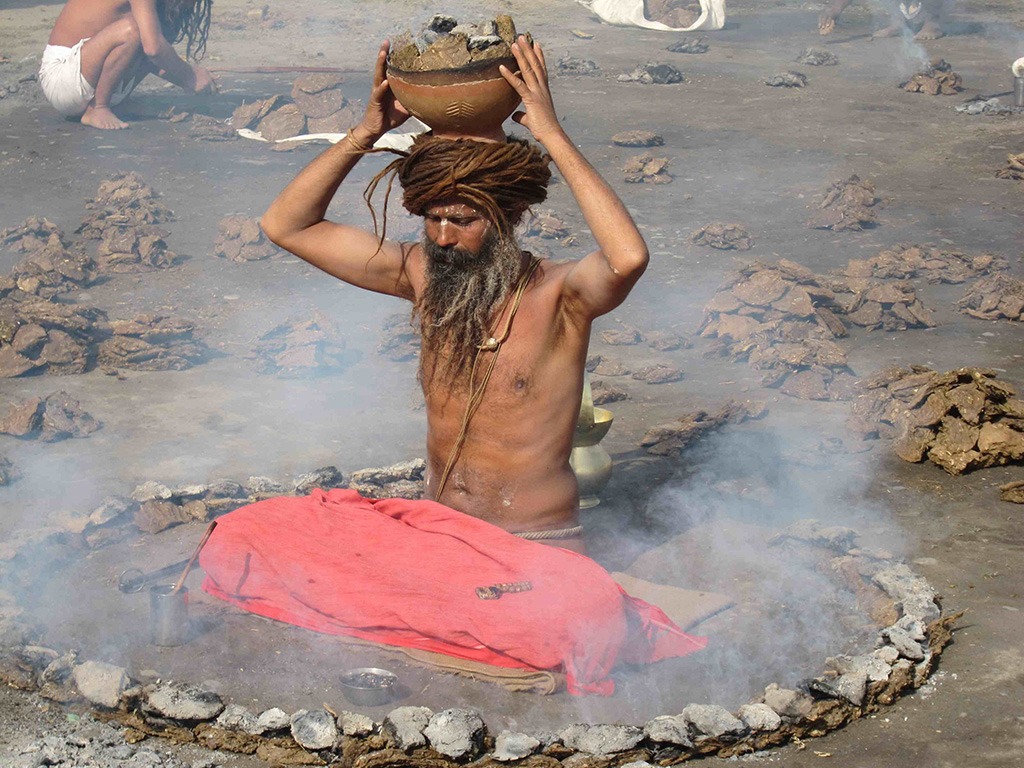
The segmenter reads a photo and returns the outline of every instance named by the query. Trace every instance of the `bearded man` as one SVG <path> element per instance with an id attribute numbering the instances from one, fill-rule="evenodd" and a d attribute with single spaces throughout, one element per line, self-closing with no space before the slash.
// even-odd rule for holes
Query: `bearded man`
<path id="1" fill-rule="evenodd" d="M 355 226 L 327 221 L 324 214 L 341 183 L 378 138 L 406 121 L 408 114 L 392 93 L 385 78 L 386 41 L 378 53 L 373 86 L 364 117 L 343 140 L 320 155 L 295 178 L 269 208 L 260 223 L 271 240 L 329 274 L 361 288 L 404 298 L 412 302 L 422 333 L 420 376 L 427 407 L 427 495 L 440 503 L 521 536 L 584 552 L 576 479 L 568 462 L 580 405 L 586 355 L 593 320 L 620 305 L 648 265 L 648 248 L 621 200 L 572 143 L 555 115 L 542 48 L 521 36 L 511 47 L 521 73 L 502 68 L 502 75 L 521 97 L 524 109 L 512 118 L 528 129 L 540 147 L 518 140 L 494 142 L 424 136 L 372 182 L 366 198 L 389 172 L 403 185 L 403 206 L 424 218 L 424 237 L 421 243 L 397 243 Z M 599 248 L 579 261 L 557 264 L 522 251 L 512 231 L 528 208 L 544 200 L 553 162 L 575 198 Z"/>
<path id="2" fill-rule="evenodd" d="M 204 54 L 211 17 L 212 0 L 69 0 L 57 18 L 42 57 L 38 80 L 46 98 L 58 112 L 97 129 L 116 130 L 129 127 L 111 109 L 123 101 L 146 75 L 152 73 L 190 92 L 204 94 L 216 91 L 215 81 L 207 69 L 182 59 L 171 44 L 186 41 L 186 58 L 200 59 Z"/>

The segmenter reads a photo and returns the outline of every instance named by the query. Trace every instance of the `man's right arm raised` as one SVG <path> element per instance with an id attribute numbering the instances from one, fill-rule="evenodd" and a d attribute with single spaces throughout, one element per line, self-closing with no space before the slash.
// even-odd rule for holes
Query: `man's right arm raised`
<path id="1" fill-rule="evenodd" d="M 361 228 L 329 221 L 324 218 L 331 200 L 366 148 L 371 147 L 383 134 L 404 122 L 409 115 L 393 96 L 385 78 L 385 70 L 388 45 L 385 41 L 378 54 L 373 86 L 363 121 L 349 132 L 348 136 L 322 153 L 299 174 L 278 196 L 261 219 L 261 226 L 271 241 L 320 269 L 346 282 L 373 291 L 413 299 L 413 290 L 405 270 L 405 258 L 401 244 L 385 241 L 382 245 L 375 234 Z"/>

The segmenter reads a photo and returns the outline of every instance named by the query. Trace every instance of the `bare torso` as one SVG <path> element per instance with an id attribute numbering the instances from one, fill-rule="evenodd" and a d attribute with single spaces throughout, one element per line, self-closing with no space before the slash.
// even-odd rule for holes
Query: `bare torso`
<path id="1" fill-rule="evenodd" d="M 470 424 L 463 448 L 438 501 L 448 506 L 515 532 L 568 528 L 578 524 L 578 488 L 569 458 L 580 406 L 584 367 L 590 329 L 589 321 L 576 320 L 563 304 L 562 283 L 573 264 L 557 264 L 544 260 L 532 278 L 516 314 L 509 337 L 502 347 L 480 406 Z M 427 496 L 433 498 L 460 431 L 469 395 L 468 374 L 465 382 L 455 386 L 427 381 L 432 359 L 426 352 L 421 362 L 428 421 L 427 450 L 428 457 Z M 421 253 L 417 247 L 410 259 L 410 279 L 417 294 L 422 285 Z M 476 378 L 478 384 L 493 353 L 481 352 Z M 491 331 L 503 329 L 509 310 L 507 305 L 492 325 Z"/>
<path id="2" fill-rule="evenodd" d="M 58 17 L 49 38 L 49 44 L 71 47 L 83 39 L 94 36 L 101 30 L 131 13 L 130 4 L 125 0 L 68 0 Z"/>

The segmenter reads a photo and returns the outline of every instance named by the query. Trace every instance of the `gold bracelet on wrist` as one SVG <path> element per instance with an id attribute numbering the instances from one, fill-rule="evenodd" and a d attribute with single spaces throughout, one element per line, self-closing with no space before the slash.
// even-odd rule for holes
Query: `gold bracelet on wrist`
<path id="1" fill-rule="evenodd" d="M 349 141 L 349 142 L 356 151 L 363 152 L 367 152 L 372 149 L 372 145 L 367 145 L 360 142 L 353 134 L 354 128 L 346 133 L 344 138 Z"/>

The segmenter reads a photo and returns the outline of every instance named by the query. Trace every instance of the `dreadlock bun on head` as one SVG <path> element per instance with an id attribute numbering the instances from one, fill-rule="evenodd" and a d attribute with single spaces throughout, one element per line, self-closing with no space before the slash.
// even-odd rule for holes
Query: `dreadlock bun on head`
<path id="1" fill-rule="evenodd" d="M 507 236 L 520 221 L 528 208 L 545 200 L 551 175 L 549 167 L 550 157 L 525 140 L 510 138 L 506 143 L 436 137 L 429 134 L 420 134 L 414 141 L 410 149 L 376 176 L 365 194 L 368 204 L 377 183 L 386 176 L 397 177 L 403 189 L 403 205 L 411 213 L 422 216 L 432 204 L 458 199 L 480 210 L 496 226 L 499 235 Z M 387 202 L 385 195 L 385 218 Z"/>

